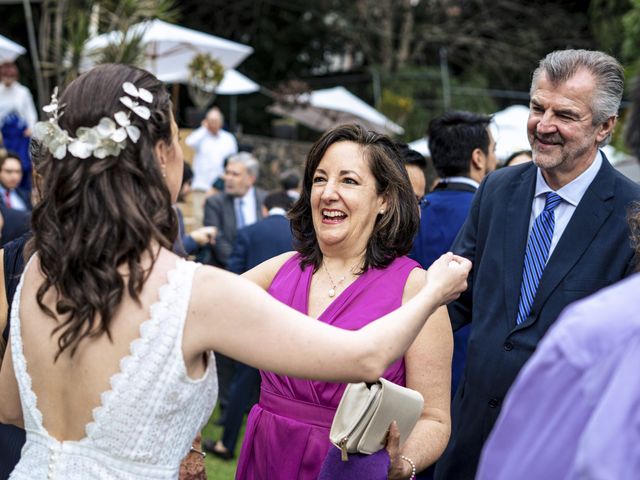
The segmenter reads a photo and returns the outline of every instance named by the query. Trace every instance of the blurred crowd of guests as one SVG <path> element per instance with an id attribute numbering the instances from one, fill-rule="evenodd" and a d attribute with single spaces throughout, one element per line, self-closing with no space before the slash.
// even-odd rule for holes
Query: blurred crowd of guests
<path id="1" fill-rule="evenodd" d="M 0 150 L 0 215 L 1 235 L 0 244 L 3 245 L 19 236 L 28 230 L 29 226 L 31 206 L 31 161 L 29 151 L 29 145 L 32 127 L 38 119 L 36 110 L 32 96 L 29 90 L 18 82 L 19 72 L 14 62 L 5 62 L 0 65 L 0 131 L 2 139 Z"/>

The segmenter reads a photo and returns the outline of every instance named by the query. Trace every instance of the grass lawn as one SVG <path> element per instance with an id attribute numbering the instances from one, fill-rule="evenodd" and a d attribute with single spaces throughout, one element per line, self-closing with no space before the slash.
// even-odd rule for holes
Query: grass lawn
<path id="1" fill-rule="evenodd" d="M 235 459 L 227 461 L 221 460 L 209 453 L 205 458 L 205 463 L 208 480 L 233 480 L 235 476 L 237 461 L 240 451 L 245 430 L 246 422 L 246 416 L 241 429 L 241 430 L 235 454 Z M 223 428 L 214 424 L 215 419 L 219 418 L 219 410 L 217 407 L 202 432 L 202 438 L 212 439 L 216 440 L 221 438 Z"/>

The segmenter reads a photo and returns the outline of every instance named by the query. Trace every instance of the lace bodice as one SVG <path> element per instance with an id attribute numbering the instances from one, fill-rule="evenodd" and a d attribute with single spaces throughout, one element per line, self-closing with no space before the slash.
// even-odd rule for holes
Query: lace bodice
<path id="1" fill-rule="evenodd" d="M 150 307 L 150 318 L 140 325 L 140 337 L 130 344 L 130 354 L 120 361 L 120 372 L 111 377 L 111 389 L 102 394 L 100 406 L 93 410 L 93 421 L 87 425 L 85 437 L 78 441 L 57 441 L 45 430 L 23 352 L 20 323 L 19 305 L 24 274 L 17 289 L 11 311 L 11 337 L 14 368 L 19 387 L 27 439 L 21 458 L 10 479 L 46 479 L 174 479 L 178 477 L 179 463 L 188 452 L 193 439 L 206 422 L 215 404 L 217 395 L 217 379 L 213 354 L 209 357 L 209 365 L 203 377 L 195 381 L 188 377 L 182 351 L 183 330 L 189 302 L 193 277 L 197 264 L 178 259 L 176 268 L 168 273 L 168 282 L 159 289 L 159 300 Z"/>

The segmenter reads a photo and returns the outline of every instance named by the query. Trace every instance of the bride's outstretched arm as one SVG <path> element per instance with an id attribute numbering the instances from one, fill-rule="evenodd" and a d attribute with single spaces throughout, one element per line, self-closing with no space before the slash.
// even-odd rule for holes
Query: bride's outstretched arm
<path id="1" fill-rule="evenodd" d="M 418 294 L 399 309 L 355 332 L 335 328 L 305 316 L 275 300 L 259 287 L 243 278 L 212 268 L 201 268 L 196 275 L 189 314 L 185 328 L 183 348 L 187 362 L 200 358 L 201 352 L 211 349 L 258 368 L 292 376 L 322 380 L 346 382 L 367 380 L 374 381 L 381 375 L 386 367 L 405 352 L 420 331 L 425 321 L 439 306 L 456 298 L 466 287 L 466 278 L 471 266 L 468 260 L 448 254 L 437 260 L 428 272 L 426 284 Z"/>

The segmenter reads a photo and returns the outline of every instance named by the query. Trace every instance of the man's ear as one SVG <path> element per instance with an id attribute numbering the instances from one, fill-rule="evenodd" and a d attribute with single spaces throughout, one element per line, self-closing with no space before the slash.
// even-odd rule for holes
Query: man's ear
<path id="1" fill-rule="evenodd" d="M 599 126 L 600 130 L 597 135 L 596 139 L 598 143 L 602 142 L 613 130 L 617 122 L 617 116 L 611 116 L 604 122 Z"/>
<path id="2" fill-rule="evenodd" d="M 479 148 L 475 148 L 472 152 L 471 158 L 470 171 L 477 170 L 483 171 L 486 163 L 486 156 L 484 152 Z"/>

